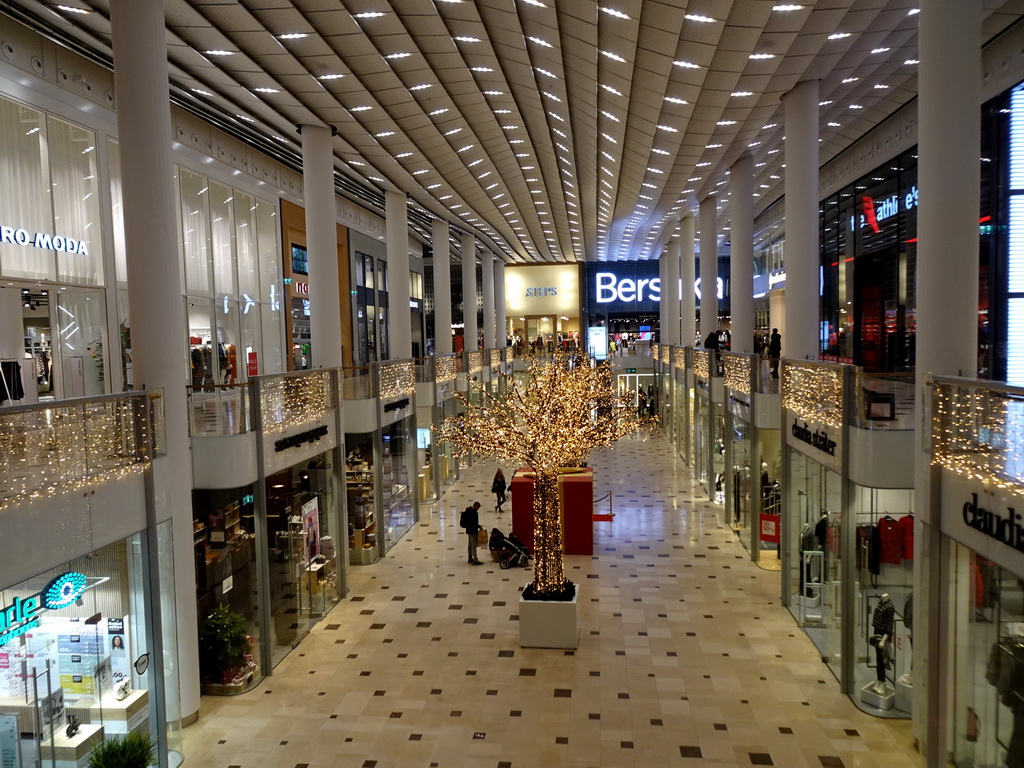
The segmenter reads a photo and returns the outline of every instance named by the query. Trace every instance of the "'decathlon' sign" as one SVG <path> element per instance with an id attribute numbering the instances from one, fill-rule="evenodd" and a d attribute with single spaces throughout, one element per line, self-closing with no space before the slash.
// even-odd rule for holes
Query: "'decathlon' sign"
<path id="1" fill-rule="evenodd" d="M 50 581 L 43 591 L 25 598 L 16 597 L 11 604 L 0 610 L 0 647 L 39 626 L 40 615 L 43 610 L 57 610 L 71 606 L 81 597 L 87 586 L 86 576 L 76 572 L 68 572 Z"/>

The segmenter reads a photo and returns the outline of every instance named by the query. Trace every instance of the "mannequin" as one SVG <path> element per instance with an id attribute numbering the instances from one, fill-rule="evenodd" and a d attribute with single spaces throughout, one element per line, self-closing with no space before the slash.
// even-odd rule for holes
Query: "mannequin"
<path id="1" fill-rule="evenodd" d="M 886 695 L 886 651 L 893 638 L 895 609 L 888 593 L 883 593 L 873 612 L 872 621 L 873 634 L 869 643 L 875 647 L 876 657 L 876 681 L 873 687 L 876 694 Z"/>

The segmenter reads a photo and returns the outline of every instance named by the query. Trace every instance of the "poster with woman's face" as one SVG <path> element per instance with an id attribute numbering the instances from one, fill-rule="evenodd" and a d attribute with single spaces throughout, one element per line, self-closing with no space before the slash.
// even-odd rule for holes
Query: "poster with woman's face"
<path id="1" fill-rule="evenodd" d="M 307 567 L 320 552 L 319 513 L 318 498 L 313 498 L 301 507 L 305 545 L 305 562 Z"/>

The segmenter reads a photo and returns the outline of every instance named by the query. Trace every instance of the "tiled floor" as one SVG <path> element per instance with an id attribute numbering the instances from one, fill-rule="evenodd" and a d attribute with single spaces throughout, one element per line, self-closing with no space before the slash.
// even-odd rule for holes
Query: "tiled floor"
<path id="1" fill-rule="evenodd" d="M 862 713 L 839 691 L 836 680 L 778 600 L 778 574 L 757 569 L 712 508 L 695 498 L 688 472 L 659 435 L 646 441 L 631 438 L 593 456 L 598 497 L 614 492 L 615 521 L 596 523 L 595 556 L 567 558 L 567 570 L 581 588 L 583 630 L 577 652 L 519 649 L 516 600 L 530 572 L 467 565 L 464 538 L 456 529 L 459 511 L 476 498 L 487 508 L 493 464 L 477 463 L 439 504 L 424 508 L 421 522 L 379 564 L 350 569 L 350 593 L 257 690 L 239 697 L 204 699 L 199 722 L 184 731 L 187 763 L 214 767 L 486 768 L 773 765 L 788 768 L 907 768 L 923 764 L 913 749 L 908 722 L 881 720 Z M 508 513 L 498 523 L 489 512 L 482 524 L 507 526 Z"/>

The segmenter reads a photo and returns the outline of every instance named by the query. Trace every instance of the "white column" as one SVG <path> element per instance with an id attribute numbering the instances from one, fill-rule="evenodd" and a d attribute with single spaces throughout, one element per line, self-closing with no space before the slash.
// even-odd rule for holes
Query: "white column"
<path id="1" fill-rule="evenodd" d="M 406 359 L 412 357 L 411 333 L 408 208 L 406 195 L 402 192 L 387 190 L 385 194 L 385 222 L 388 265 L 388 298 L 390 319 L 389 350 L 391 359 Z"/>
<path id="2" fill-rule="evenodd" d="M 799 82 L 784 98 L 785 124 L 786 137 L 785 142 L 785 266 L 786 274 L 785 311 L 787 336 L 782 339 L 782 356 L 797 359 L 817 359 L 819 354 L 818 327 L 820 314 L 819 301 L 819 148 L 819 84 L 816 79 Z"/>
<path id="3" fill-rule="evenodd" d="M 485 250 L 481 258 L 481 277 L 482 283 L 484 347 L 489 349 L 495 347 L 495 295 L 493 257 L 489 251 Z"/>
<path id="4" fill-rule="evenodd" d="M 475 238 L 472 234 L 464 233 L 462 237 L 462 271 L 464 338 L 465 351 L 474 351 L 478 349 L 477 297 L 476 271 Z"/>
<path id="5" fill-rule="evenodd" d="M 700 232 L 700 335 L 702 345 L 710 333 L 718 329 L 718 305 L 717 282 L 718 277 L 717 260 L 717 201 L 715 196 L 708 196 L 699 204 Z"/>
<path id="6" fill-rule="evenodd" d="M 680 312 L 681 306 L 680 265 L 681 245 L 679 241 L 679 237 L 671 238 L 661 258 L 667 261 L 666 281 L 662 281 L 661 299 L 662 305 L 667 307 L 667 325 L 663 325 L 662 337 L 663 343 L 678 346 L 680 342 Z"/>
<path id="7" fill-rule="evenodd" d="M 695 222 L 692 214 L 687 214 L 680 220 L 680 233 L 679 242 L 681 251 L 680 256 L 680 345 L 685 347 L 694 345 L 696 333 L 696 299 L 694 288 L 696 267 L 695 262 Z"/>
<path id="8" fill-rule="evenodd" d="M 947 0 L 924 0 L 919 18 L 918 188 L 930 191 L 921 196 L 918 213 L 916 359 L 918 435 L 927 434 L 929 412 L 920 405 L 926 394 L 924 379 L 928 374 L 976 376 L 979 257 L 977 219 L 980 206 L 979 160 L 980 154 L 979 109 L 982 72 L 980 47 L 981 10 L 978 4 Z M 947 639 L 951 611 L 967 611 L 966 604 L 949 605 L 948 595 L 951 571 L 940 531 L 939 509 L 931 487 L 931 456 L 919 436 L 917 446 L 914 509 L 917 526 L 927 557 L 915 560 L 915 602 L 921 596 L 927 621 L 915 629 L 914 694 L 923 716 L 915 726 L 928 749 L 926 764 L 930 767 L 945 765 L 945 736 L 952 724 L 949 667 L 951 652 Z"/>
<path id="9" fill-rule="evenodd" d="M 496 326 L 497 346 L 502 347 L 506 345 L 506 339 L 508 332 L 505 302 L 505 261 L 499 256 L 495 256 L 494 263 L 495 322 Z"/>
<path id="10" fill-rule="evenodd" d="M 167 718 L 191 721 L 198 712 L 200 699 L 196 592 L 191 495 L 192 481 L 184 369 L 187 351 L 187 328 L 174 189 L 166 34 L 163 3 L 111 0 L 110 11 L 122 180 L 134 378 L 135 388 L 162 389 L 166 455 L 153 461 L 157 520 L 172 520 L 175 609 L 174 626 L 164 630 L 177 635 L 177 658 L 166 658 L 166 679 L 177 679 L 177 696 L 169 696 L 169 704 L 177 703 L 181 711 L 168 708 Z M 151 604 L 149 611 L 159 612 L 161 607 Z"/>
<path id="11" fill-rule="evenodd" d="M 451 332 L 452 317 L 451 292 L 449 227 L 447 220 L 434 219 L 432 223 L 434 318 L 434 342 L 435 354 L 440 355 L 451 354 L 453 350 Z"/>
<path id="12" fill-rule="evenodd" d="M 670 315 L 668 295 L 669 291 L 668 265 L 670 248 L 666 246 L 662 251 L 658 259 L 659 267 L 659 280 L 661 288 L 661 298 L 659 304 L 659 340 L 661 344 L 669 344 L 668 338 L 671 332 L 667 329 L 670 323 Z"/>
<path id="13" fill-rule="evenodd" d="M 332 129 L 322 125 L 306 124 L 299 126 L 302 141 L 304 198 L 306 234 L 309 259 L 310 323 L 313 367 L 339 367 L 343 365 L 337 233 L 333 170 Z"/>
<path id="14" fill-rule="evenodd" d="M 744 154 L 733 165 L 730 172 L 731 249 L 730 254 L 731 351 L 752 354 L 754 325 L 753 308 L 753 161 L 749 154 Z"/>

